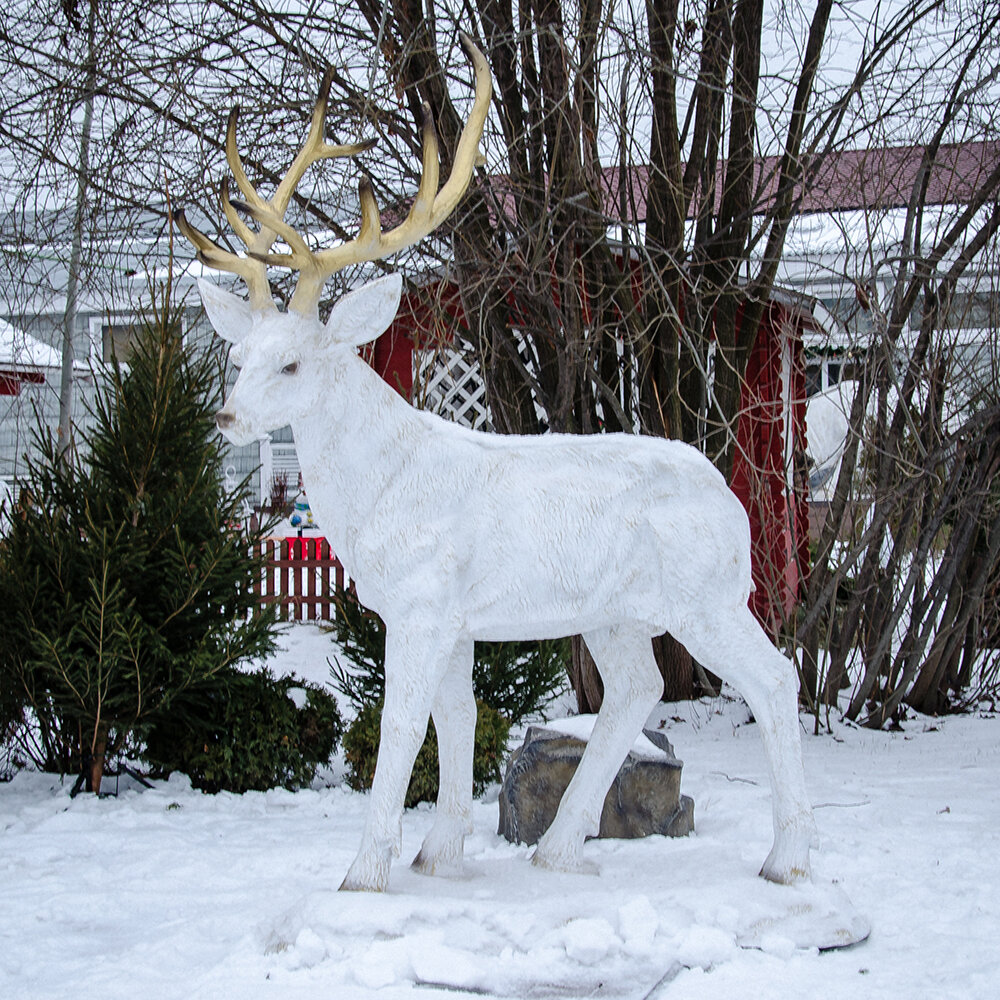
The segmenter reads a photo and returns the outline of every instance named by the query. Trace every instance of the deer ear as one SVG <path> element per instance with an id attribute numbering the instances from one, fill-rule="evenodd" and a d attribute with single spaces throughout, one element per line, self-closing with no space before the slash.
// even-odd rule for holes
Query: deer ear
<path id="1" fill-rule="evenodd" d="M 374 340 L 388 328 L 398 311 L 402 287 L 402 278 L 397 272 L 372 281 L 345 295 L 334 305 L 325 327 L 327 339 L 352 346 L 358 346 Z"/>
<path id="2" fill-rule="evenodd" d="M 252 326 L 253 311 L 249 302 L 200 277 L 197 282 L 201 299 L 211 324 L 220 337 L 232 343 L 238 343 L 244 339 Z"/>

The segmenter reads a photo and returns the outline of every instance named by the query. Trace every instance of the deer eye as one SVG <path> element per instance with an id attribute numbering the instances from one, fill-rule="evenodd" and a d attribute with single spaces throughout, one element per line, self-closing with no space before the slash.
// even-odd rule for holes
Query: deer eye
<path id="1" fill-rule="evenodd" d="M 300 364 L 296 361 L 288 364 L 281 369 L 281 373 L 287 375 L 293 375 L 297 372 Z"/>

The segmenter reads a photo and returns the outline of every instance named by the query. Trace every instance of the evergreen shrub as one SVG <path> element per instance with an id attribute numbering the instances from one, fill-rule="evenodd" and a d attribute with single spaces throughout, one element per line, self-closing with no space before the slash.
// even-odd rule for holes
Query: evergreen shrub
<path id="1" fill-rule="evenodd" d="M 193 713 L 179 707 L 152 725 L 146 733 L 144 759 L 160 772 L 179 771 L 188 775 L 195 787 L 207 792 L 227 791 L 237 793 L 281 786 L 292 790 L 310 783 L 318 767 L 328 763 L 343 733 L 343 723 L 334 697 L 324 689 L 287 676 L 275 679 L 268 671 L 245 673 L 228 669 L 225 686 L 217 685 L 207 698 L 200 699 Z M 292 694 L 298 694 L 299 707 Z"/>
<path id="2" fill-rule="evenodd" d="M 346 780 L 349 787 L 360 791 L 370 789 L 373 780 L 380 741 L 381 702 L 364 705 L 344 736 L 343 746 L 347 770 Z M 473 764 L 473 792 L 475 796 L 482 795 L 488 785 L 500 781 L 510 724 L 502 715 L 477 698 L 477 715 Z M 408 809 L 422 801 L 436 801 L 439 784 L 439 764 L 437 738 L 433 723 L 429 723 L 426 737 L 416 758 L 405 799 L 405 805 Z"/>
<path id="3" fill-rule="evenodd" d="M 0 667 L 0 781 L 7 780 L 13 771 L 16 754 L 14 746 L 16 735 L 24 721 L 24 690 L 13 675 Z M 0 538 L 0 553 L 5 542 Z"/>
<path id="4" fill-rule="evenodd" d="M 1 676 L 0 678 L 0 782 L 9 781 L 24 763 L 17 749 L 17 735 L 23 724 L 23 708 L 16 697 L 16 692 L 6 690 Z"/>
<path id="5" fill-rule="evenodd" d="M 242 492 L 227 492 L 223 473 L 224 447 L 214 423 L 223 381 L 218 354 L 185 340 L 168 288 L 133 340 L 127 366 L 116 359 L 100 373 L 87 431 L 77 430 L 75 444 L 66 451 L 44 427 L 38 433 L 38 457 L 30 462 L 21 497 L 0 547 L 0 686 L 29 708 L 33 725 L 23 741 L 26 752 L 43 769 L 86 776 L 88 789 L 98 793 L 106 762 L 135 749 L 134 738 L 144 728 L 171 711 L 176 700 L 213 699 L 213 688 L 225 682 L 227 668 L 244 659 L 261 657 L 273 650 L 274 609 L 262 611 L 253 588 L 263 564 L 249 554 L 261 533 L 239 528 Z"/>

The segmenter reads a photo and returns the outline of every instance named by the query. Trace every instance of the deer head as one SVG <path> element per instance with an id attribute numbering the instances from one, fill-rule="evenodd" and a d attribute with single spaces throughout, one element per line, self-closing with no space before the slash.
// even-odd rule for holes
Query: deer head
<path id="1" fill-rule="evenodd" d="M 266 201 L 249 181 L 238 152 L 236 139 L 237 107 L 230 113 L 226 142 L 226 159 L 244 199 L 231 199 L 228 178 L 222 181 L 220 195 L 224 215 L 247 249 L 245 257 L 226 250 L 189 223 L 180 209 L 175 217 L 179 229 L 197 250 L 197 258 L 204 264 L 239 275 L 248 287 L 248 301 L 199 279 L 199 290 L 208 316 L 218 334 L 233 345 L 231 359 L 241 372 L 215 422 L 233 444 L 245 444 L 290 421 L 292 400 L 302 404 L 310 393 L 295 382 L 321 361 L 355 353 L 356 347 L 377 338 L 390 324 L 398 307 L 402 281 L 397 274 L 379 279 L 344 296 L 334 307 L 325 325 L 319 322 L 317 307 L 326 279 L 345 267 L 388 257 L 425 237 L 451 214 L 470 184 L 491 96 L 491 80 L 487 60 L 466 34 L 460 34 L 461 44 L 475 71 L 475 101 L 457 144 L 450 176 L 440 189 L 438 140 L 429 104 L 423 104 L 422 175 L 416 196 L 404 222 L 385 232 L 371 182 L 366 178 L 359 183 L 361 221 L 357 237 L 338 246 L 314 252 L 284 218 L 290 199 L 308 166 L 323 159 L 356 155 L 372 148 L 374 140 L 351 145 L 328 145 L 323 136 L 332 70 L 324 76 L 306 141 L 271 198 Z M 267 265 L 287 267 L 300 273 L 288 310 L 280 313 L 273 300 L 267 276 Z M 270 252 L 278 238 L 288 246 L 288 252 Z"/>

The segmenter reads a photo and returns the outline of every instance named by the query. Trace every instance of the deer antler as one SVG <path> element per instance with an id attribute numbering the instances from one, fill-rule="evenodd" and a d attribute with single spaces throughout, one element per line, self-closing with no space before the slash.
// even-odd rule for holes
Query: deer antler
<path id="1" fill-rule="evenodd" d="M 347 145 L 327 144 L 322 137 L 333 73 L 331 67 L 324 76 L 313 112 L 307 139 L 271 199 L 265 202 L 246 175 L 237 149 L 236 130 L 239 108 L 234 106 L 229 116 L 226 140 L 226 159 L 246 202 L 234 202 L 230 199 L 228 178 L 223 180 L 220 187 L 220 198 L 224 212 L 235 232 L 247 247 L 248 254 L 244 257 L 224 249 L 189 223 L 181 209 L 174 214 L 181 233 L 196 247 L 198 259 L 204 264 L 239 275 L 248 286 L 251 306 L 257 310 L 274 309 L 266 272 L 267 253 L 279 235 L 287 239 L 288 228 L 282 220 L 294 191 L 309 165 L 323 159 L 357 155 L 372 148 L 377 140 Z M 261 228 L 256 233 L 238 216 L 237 207 L 261 221 Z"/>
<path id="2" fill-rule="evenodd" d="M 290 183 L 302 156 L 301 152 L 271 203 L 264 203 L 254 192 L 247 202 L 231 202 L 229 206 L 245 213 L 259 223 L 261 233 L 276 234 L 288 244 L 290 253 L 274 254 L 251 247 L 248 255 L 263 263 L 292 268 L 301 273 L 289 308 L 305 315 L 316 307 L 325 279 L 347 266 L 388 256 L 415 243 L 432 231 L 453 211 L 468 187 L 477 158 L 479 143 L 490 103 L 492 84 L 489 68 L 484 56 L 467 35 L 460 33 L 461 44 L 475 71 L 475 97 L 472 110 L 459 138 L 450 176 L 439 191 L 438 141 L 429 104 L 423 104 L 423 171 L 417 194 L 406 219 L 398 226 L 386 232 L 382 231 L 379 208 L 370 181 L 366 178 L 359 183 L 361 222 L 358 234 L 354 239 L 335 247 L 316 252 L 310 250 L 301 236 L 284 222 L 280 194 L 286 201 L 295 185 Z M 321 128 L 314 113 L 313 129 Z M 241 175 L 234 170 L 239 184 Z"/>

